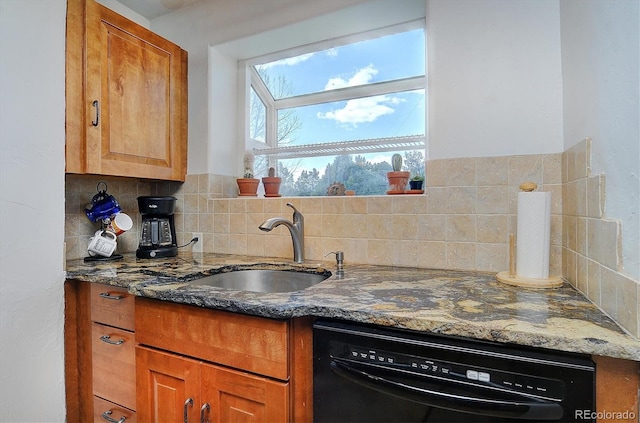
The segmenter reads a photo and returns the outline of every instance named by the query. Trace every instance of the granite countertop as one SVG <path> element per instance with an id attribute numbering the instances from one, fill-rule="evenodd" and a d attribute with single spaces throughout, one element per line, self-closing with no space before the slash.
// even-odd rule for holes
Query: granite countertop
<path id="1" fill-rule="evenodd" d="M 300 266 L 288 260 L 216 254 L 193 254 L 181 252 L 177 257 L 158 259 L 136 259 L 135 254 L 125 254 L 122 260 L 84 263 L 82 259 L 67 261 L 67 278 L 122 287 L 137 296 L 280 319 L 305 316 L 325 317 L 448 335 L 640 361 L 640 341 L 627 334 L 592 303 L 567 283 L 556 289 L 535 290 L 515 287 L 497 282 L 494 273 L 346 264 L 343 276 L 336 273 L 334 265 L 328 262 L 308 262 Z M 286 293 L 264 293 L 241 291 L 188 284 L 193 279 L 219 272 L 221 268 L 251 266 L 257 264 L 269 268 L 317 270 L 326 268 L 334 274 L 326 280 L 302 291 Z"/>

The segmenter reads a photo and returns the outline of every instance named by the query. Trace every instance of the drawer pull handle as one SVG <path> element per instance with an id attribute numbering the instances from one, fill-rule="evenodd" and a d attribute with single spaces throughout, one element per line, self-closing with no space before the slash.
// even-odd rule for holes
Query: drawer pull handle
<path id="1" fill-rule="evenodd" d="M 101 416 L 102 418 L 110 423 L 124 423 L 127 417 L 123 416 L 118 420 L 116 420 L 110 417 L 112 413 L 111 409 L 106 411 L 101 414 Z"/>
<path id="2" fill-rule="evenodd" d="M 94 100 L 92 103 L 92 105 L 96 110 L 95 120 L 92 120 L 91 124 L 95 127 L 98 126 L 99 122 L 100 114 L 100 108 L 98 100 Z"/>
<path id="3" fill-rule="evenodd" d="M 104 335 L 100 337 L 100 340 L 106 343 L 113 345 L 120 345 L 124 343 L 125 342 L 124 339 L 120 339 L 116 341 L 111 340 L 110 335 Z"/>
<path id="4" fill-rule="evenodd" d="M 194 405 L 194 402 L 192 398 L 188 398 L 185 402 L 184 404 L 183 421 L 184 423 L 188 423 L 188 407 Z"/>
<path id="5" fill-rule="evenodd" d="M 99 294 L 99 296 L 105 299 L 114 300 L 122 300 L 124 296 L 120 295 L 112 295 L 108 292 L 103 292 Z"/>
<path id="6" fill-rule="evenodd" d="M 206 414 L 210 409 L 210 407 L 209 403 L 205 403 L 201 408 L 200 415 L 200 423 L 207 423 L 208 421 Z"/>

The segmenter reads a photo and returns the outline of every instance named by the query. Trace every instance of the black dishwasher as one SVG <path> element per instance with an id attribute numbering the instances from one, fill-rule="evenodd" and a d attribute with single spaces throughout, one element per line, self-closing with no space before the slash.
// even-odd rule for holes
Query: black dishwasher
<path id="1" fill-rule="evenodd" d="M 543 422 L 596 421 L 582 418 L 595 409 L 595 366 L 588 356 L 534 349 L 496 343 L 430 335 L 422 333 L 335 321 L 319 320 L 314 325 L 314 423 L 332 422 L 513 422 L 518 421 Z"/>

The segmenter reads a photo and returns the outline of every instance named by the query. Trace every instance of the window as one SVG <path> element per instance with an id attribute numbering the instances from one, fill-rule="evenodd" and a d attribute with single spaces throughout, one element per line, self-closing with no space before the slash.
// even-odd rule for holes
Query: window
<path id="1" fill-rule="evenodd" d="M 416 174 L 424 174 L 426 111 L 425 40 L 424 19 L 382 29 L 331 40 L 246 61 L 251 88 L 249 98 L 250 102 L 246 132 L 250 138 L 246 144 L 256 155 L 256 177 L 265 176 L 269 167 L 275 167 L 283 181 L 281 192 L 285 195 L 325 195 L 329 186 L 336 181 L 357 194 L 384 194 L 388 188 L 385 173 L 391 169 L 391 154 L 400 153 L 405 157 L 404 169 Z"/>

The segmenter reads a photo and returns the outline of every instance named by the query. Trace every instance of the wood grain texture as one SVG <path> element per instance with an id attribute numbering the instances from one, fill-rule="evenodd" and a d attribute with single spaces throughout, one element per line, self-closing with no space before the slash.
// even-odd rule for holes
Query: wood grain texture
<path id="1" fill-rule="evenodd" d="M 200 388 L 200 365 L 198 361 L 162 351 L 153 350 L 142 346 L 136 346 L 136 358 L 138 419 L 142 422 L 167 423 L 175 422 L 179 423 L 183 422 L 185 407 L 187 412 L 187 421 L 200 421 L 199 415 L 201 403 Z M 188 399 L 192 401 L 191 405 L 185 404 Z"/>
<path id="2" fill-rule="evenodd" d="M 93 394 L 132 410 L 136 410 L 136 383 L 135 360 L 135 333 L 96 323 L 92 323 L 92 358 L 93 380 Z M 101 340 L 104 335 L 109 337 L 108 341 Z M 117 342 L 114 345 L 108 342 Z"/>
<path id="3" fill-rule="evenodd" d="M 90 300 L 90 293 L 89 284 L 76 281 L 65 281 L 65 288 L 65 378 L 67 417 L 67 422 L 82 422 L 91 421 L 93 414 L 92 367 Z"/>
<path id="4" fill-rule="evenodd" d="M 202 379 L 201 383 L 202 391 L 202 401 L 210 404 L 211 408 L 209 416 L 213 423 L 237 422 L 289 422 L 288 383 L 279 382 L 244 372 L 204 363 L 201 366 Z"/>
<path id="5" fill-rule="evenodd" d="M 289 375 L 288 347 L 289 343 L 288 322 L 190 306 L 136 297 L 135 314 L 136 338 L 138 343 L 186 355 L 287 381 Z"/>
<path id="6" fill-rule="evenodd" d="M 134 306 L 135 297 L 128 293 L 127 289 L 100 284 L 89 284 L 91 292 L 91 317 L 92 321 L 124 329 L 130 331 L 135 331 Z"/>
<path id="7" fill-rule="evenodd" d="M 311 423 L 313 420 L 313 332 L 312 327 L 314 318 L 310 317 L 292 318 L 291 323 L 290 349 L 291 365 L 290 391 L 291 401 L 290 399 L 292 421 L 299 423 Z"/>
<path id="8" fill-rule="evenodd" d="M 593 359 L 596 364 L 596 411 L 603 414 L 605 416 L 604 412 L 626 412 L 633 413 L 637 420 L 640 416 L 639 400 L 640 384 L 640 362 L 635 361 L 623 360 L 599 356 L 592 356 Z M 597 419 L 600 422 L 622 421 L 623 420 L 601 419 Z"/>
<path id="9" fill-rule="evenodd" d="M 137 417 L 135 412 L 126 408 L 94 396 L 93 406 L 94 412 L 93 421 L 103 423 L 107 422 L 104 416 L 108 417 L 116 421 L 118 421 L 124 417 L 127 423 L 137 423 Z"/>
<path id="10" fill-rule="evenodd" d="M 85 173 L 85 164 L 84 160 L 86 156 L 84 107 L 85 103 L 84 94 L 84 50 L 85 28 L 84 22 L 85 16 L 85 0 L 67 0 L 66 31 L 66 48 L 65 69 L 66 75 L 65 92 L 66 112 L 65 117 L 66 157 L 65 172 L 70 173 Z"/>
<path id="11" fill-rule="evenodd" d="M 178 46 L 92 0 L 70 0 L 67 19 L 67 115 L 66 171 L 70 173 L 84 173 L 184 181 L 186 174 L 187 150 L 187 53 Z"/>

